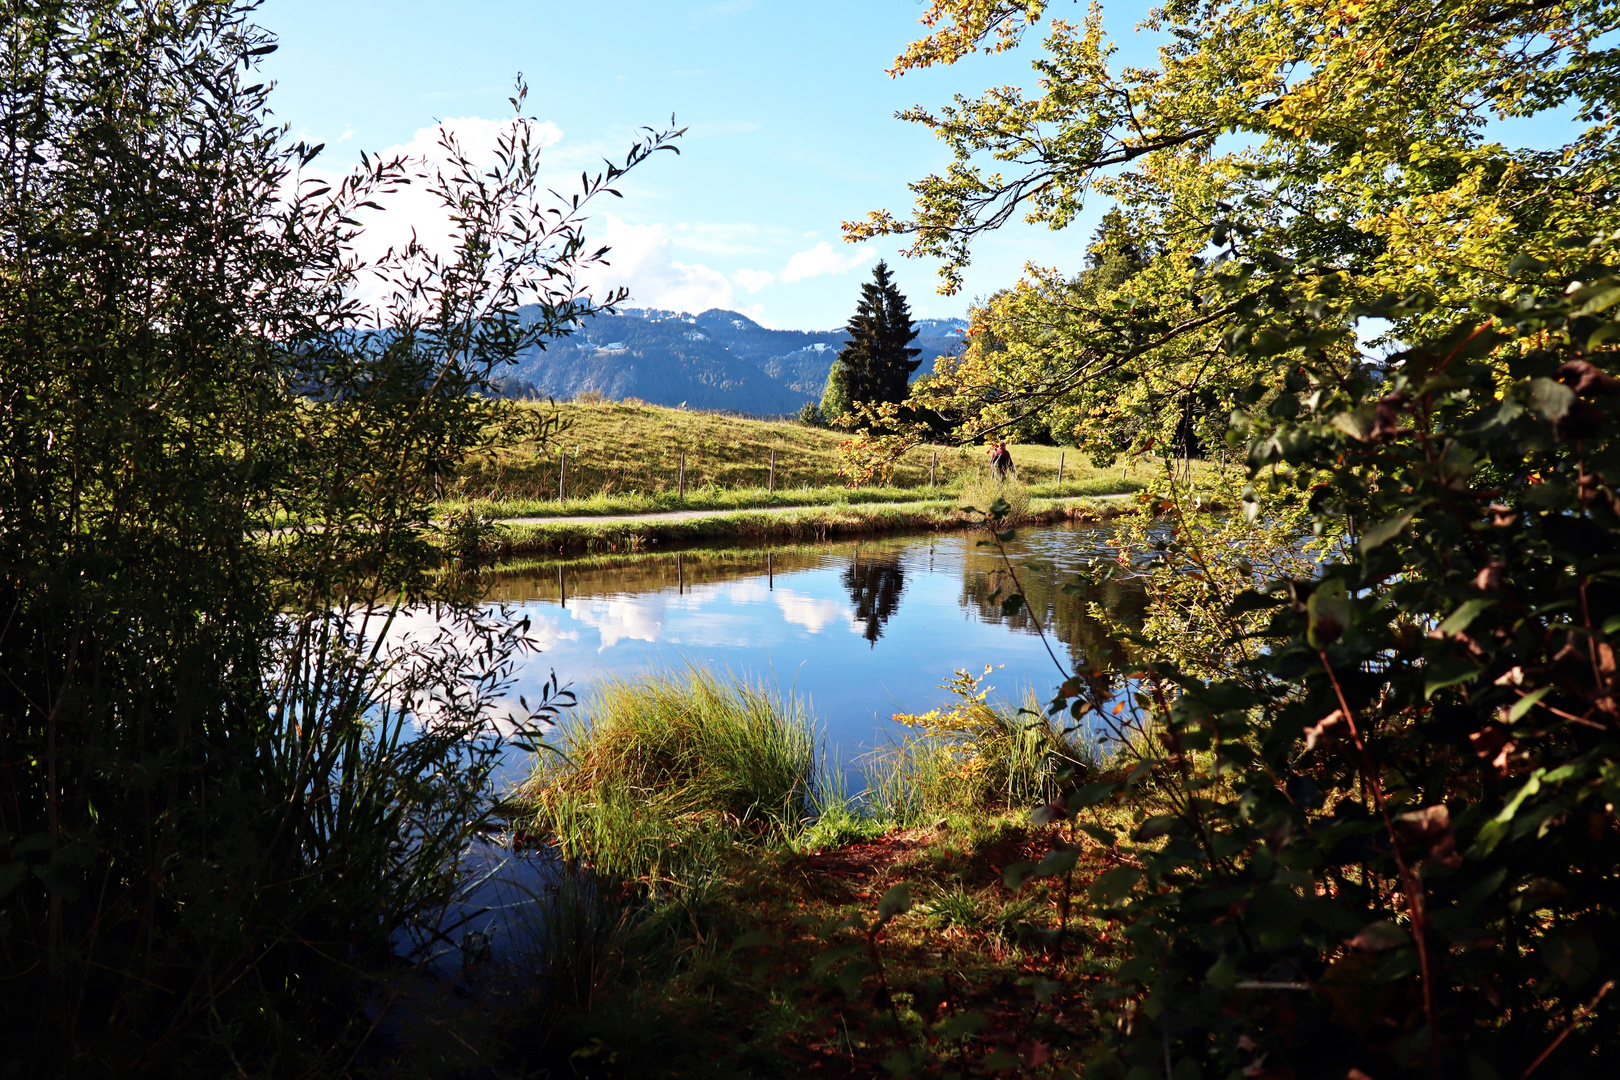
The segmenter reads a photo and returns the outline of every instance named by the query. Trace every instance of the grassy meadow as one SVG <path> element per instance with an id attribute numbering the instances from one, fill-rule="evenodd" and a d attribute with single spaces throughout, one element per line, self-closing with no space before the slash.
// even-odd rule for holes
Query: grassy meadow
<path id="1" fill-rule="evenodd" d="M 849 488 L 838 474 L 839 448 L 846 434 L 783 420 L 761 420 L 633 402 L 578 400 L 555 405 L 566 428 L 561 436 L 545 446 L 522 445 L 470 460 L 444 494 L 447 508 L 469 506 L 494 517 L 643 513 L 679 509 L 729 510 L 761 507 L 919 501 L 956 491 L 965 480 L 986 471 L 985 453 L 978 447 L 918 446 L 895 465 L 890 485 Z M 1075 449 L 1015 444 L 1010 447 L 1021 478 L 1037 497 L 1101 495 L 1132 491 L 1151 479 L 1151 464 L 1099 469 Z M 559 453 L 568 455 L 565 498 L 558 502 Z M 775 492 L 767 490 L 771 451 L 776 453 Z M 677 497 L 682 452 L 685 456 L 685 496 Z M 929 490 L 930 463 L 935 461 L 936 490 Z M 535 403 L 523 407 L 548 411 L 552 406 Z M 1064 484 L 1056 484 L 1061 454 Z"/>

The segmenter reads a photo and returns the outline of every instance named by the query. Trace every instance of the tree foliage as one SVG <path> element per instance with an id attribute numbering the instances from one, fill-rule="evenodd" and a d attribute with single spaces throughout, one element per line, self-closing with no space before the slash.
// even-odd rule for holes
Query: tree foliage
<path id="1" fill-rule="evenodd" d="M 653 134 L 559 205 L 548 200 L 521 84 L 493 163 L 475 163 L 447 136 L 445 168 L 375 157 L 335 182 L 306 175 L 321 147 L 290 145 L 269 121 L 256 63 L 276 46 L 242 0 L 133 5 L 105 0 L 14 1 L 0 20 L 0 445 L 0 973 L 0 1068 L 24 1075 L 303 1073 L 330 1055 L 347 1055 L 366 1022 L 357 1008 L 396 931 L 446 899 L 462 844 L 488 813 L 491 771 L 504 742 L 493 726 L 527 627 L 487 613 L 455 557 L 466 529 L 442 531 L 431 517 L 436 484 L 468 450 L 509 433 L 514 416 L 488 396 L 501 367 L 531 343 L 565 333 L 596 308 L 576 276 L 603 255 L 583 235 L 583 208 L 672 135 Z M 356 253 L 359 216 L 404 184 L 425 185 L 455 223 L 449 251 L 412 243 L 370 263 Z M 424 607 L 437 611 L 443 630 L 421 630 Z M 385 296 L 371 307 L 355 299 L 362 284 Z"/>
<path id="2" fill-rule="evenodd" d="M 1334 6 L 1264 0 L 1167 3 L 1144 24 L 1166 38 L 1155 67 L 1118 69 L 1095 6 L 1080 23 L 1051 18 L 1032 66 L 1039 84 L 1028 91 L 1006 86 L 935 109 L 914 108 L 902 115 L 933 130 L 953 152 L 949 168 L 913 183 L 917 206 L 908 218 L 881 212 L 845 226 L 850 239 L 900 233 L 913 238 L 908 254 L 940 257 L 945 291 L 957 289 L 975 238 L 1019 216 L 1057 228 L 1072 223 L 1089 198 L 1108 197 L 1116 208 L 1109 230 L 1150 258 L 1141 270 L 1088 294 L 1083 279 L 1041 269 L 975 312 L 975 330 L 999 345 L 930 390 L 930 406 L 954 413 L 968 439 L 1029 416 L 1062 413 L 1094 448 L 1153 437 L 1160 443 L 1219 442 L 1224 417 L 1258 370 L 1219 346 L 1219 337 L 1285 275 L 1306 264 L 1324 287 L 1364 303 L 1422 292 L 1434 302 L 1394 313 L 1387 340 L 1418 340 L 1456 324 L 1474 299 L 1510 291 L 1533 257 L 1549 283 L 1575 267 L 1557 240 L 1614 234 L 1616 52 L 1609 38 L 1620 12 L 1596 1 L 1531 5 L 1450 0 L 1420 6 L 1391 2 Z M 932 31 L 898 59 L 896 72 L 1016 47 L 1052 10 L 1039 0 L 934 0 L 924 17 Z M 1494 139 L 1488 120 L 1572 113 L 1586 127 L 1565 143 L 1546 149 L 1510 147 Z M 1212 302 L 1208 274 L 1218 251 L 1237 257 L 1249 285 Z"/>
<path id="3" fill-rule="evenodd" d="M 1172 636 L 1142 641 L 1114 734 L 1128 754 L 1115 780 L 1086 777 L 1038 816 L 1067 819 L 1113 848 L 1120 864 L 1090 886 L 1094 910 L 1123 924 L 1132 954 L 1113 972 L 1119 1036 L 1096 1063 L 1104 1076 L 1141 1068 L 1192 1077 L 1263 1071 L 1302 1076 L 1520 1076 L 1544 1065 L 1559 1075 L 1599 1075 L 1611 1068 L 1617 1013 L 1603 1002 L 1620 973 L 1617 789 L 1620 763 L 1611 636 L 1620 626 L 1620 498 L 1613 490 L 1620 397 L 1611 310 L 1620 299 L 1620 282 L 1593 265 L 1565 289 L 1529 290 L 1513 303 L 1485 302 L 1474 325 L 1409 350 L 1387 363 L 1341 360 L 1319 324 L 1285 330 L 1267 319 L 1232 349 L 1275 366 L 1294 385 L 1295 407 L 1247 417 L 1250 517 L 1262 522 L 1282 492 L 1297 492 L 1315 532 L 1334 544 L 1315 574 L 1259 581 L 1243 547 L 1214 554 L 1202 529 L 1185 522 L 1164 548 L 1192 627 L 1207 619 L 1225 627 L 1183 648 Z M 1144 809 L 1128 836 L 1087 823 L 1091 808 L 1125 798 Z M 1062 687 L 1050 710 L 1106 715 L 1096 685 L 1076 678 Z M 1352 305 L 1324 317 L 1329 325 L 1368 313 Z M 1252 344 L 1269 330 L 1286 352 Z"/>

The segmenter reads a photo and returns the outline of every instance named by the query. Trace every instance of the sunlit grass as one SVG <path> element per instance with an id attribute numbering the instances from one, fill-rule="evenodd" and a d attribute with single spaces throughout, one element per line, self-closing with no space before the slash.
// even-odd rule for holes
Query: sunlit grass
<path id="1" fill-rule="evenodd" d="M 717 851 L 737 838 L 781 836 L 798 828 L 812 813 L 816 750 L 809 720 L 795 702 L 747 681 L 724 682 L 711 672 L 691 669 L 610 683 L 599 690 L 585 720 L 561 729 L 556 756 L 543 756 L 519 799 L 530 807 L 534 822 L 568 858 L 584 860 L 601 872 L 637 877 L 685 879 L 697 868 L 718 863 Z"/>
<path id="2" fill-rule="evenodd" d="M 444 494 L 445 509 L 472 506 L 495 517 L 637 513 L 679 509 L 736 509 L 752 507 L 895 501 L 952 495 L 965 477 L 983 469 L 983 448 L 924 445 L 911 450 L 895 464 L 889 485 L 849 489 L 838 472 L 845 434 L 786 421 L 766 421 L 627 402 L 571 402 L 556 406 L 568 429 L 550 444 L 513 447 L 468 462 Z M 1151 462 L 1123 468 L 1094 466 L 1079 450 L 1018 444 L 1010 447 L 1020 476 L 1035 496 L 1094 495 L 1136 490 L 1154 476 Z M 557 499 L 561 455 L 568 457 L 564 500 Z M 776 454 L 775 491 L 767 490 L 773 450 Z M 684 499 L 679 494 L 682 454 L 686 455 Z M 1055 484 L 1061 464 L 1064 482 L 1060 490 Z"/>

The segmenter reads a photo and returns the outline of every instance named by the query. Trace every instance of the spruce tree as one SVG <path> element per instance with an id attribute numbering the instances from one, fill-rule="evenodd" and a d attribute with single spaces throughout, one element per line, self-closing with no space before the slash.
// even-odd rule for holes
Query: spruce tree
<path id="1" fill-rule="evenodd" d="M 902 402 L 907 396 L 910 377 L 920 364 L 920 350 L 909 346 L 918 333 L 913 327 L 908 303 L 893 281 L 885 261 L 876 265 L 872 281 L 862 285 L 862 295 L 855 314 L 846 326 L 850 336 L 832 368 L 823 400 L 823 411 L 831 420 L 839 413 L 828 409 L 828 405 L 841 406 L 840 413 L 856 402 Z"/>

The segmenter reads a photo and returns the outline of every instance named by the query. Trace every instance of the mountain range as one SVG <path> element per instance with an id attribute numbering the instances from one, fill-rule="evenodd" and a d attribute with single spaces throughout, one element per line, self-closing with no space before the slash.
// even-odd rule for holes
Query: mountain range
<path id="1" fill-rule="evenodd" d="M 589 390 L 617 400 L 635 397 L 650 403 L 768 415 L 793 414 L 806 402 L 820 399 L 831 364 L 845 344 L 843 328 L 816 332 L 767 329 L 741 313 L 712 308 L 698 315 L 654 309 L 632 308 L 591 318 L 578 332 L 523 355 L 501 385 L 509 396 L 568 398 Z M 960 319 L 921 319 L 914 323 L 920 334 L 912 345 L 923 350 L 917 376 L 932 371 L 934 360 L 959 348 L 967 323 Z"/>

